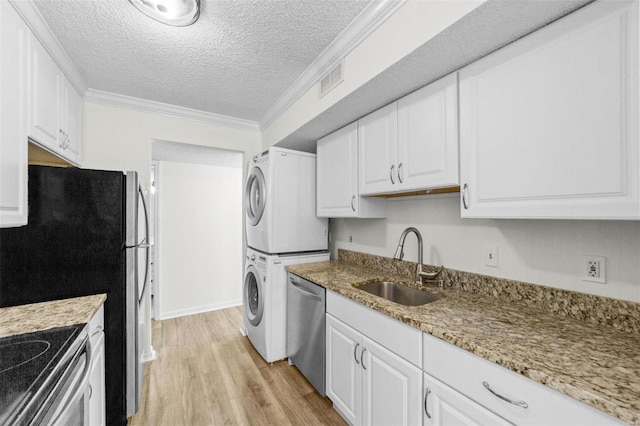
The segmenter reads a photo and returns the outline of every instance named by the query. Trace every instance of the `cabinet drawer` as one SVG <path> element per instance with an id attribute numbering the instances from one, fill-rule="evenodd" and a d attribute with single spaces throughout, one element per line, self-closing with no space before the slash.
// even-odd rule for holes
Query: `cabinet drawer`
<path id="1" fill-rule="evenodd" d="M 422 354 L 421 331 L 334 292 L 327 290 L 326 307 L 327 312 L 395 353 L 418 367 L 422 367 Z"/>
<path id="2" fill-rule="evenodd" d="M 423 333 L 423 370 L 456 390 L 502 417 L 518 425 L 560 424 L 567 426 L 591 424 L 606 425 L 618 425 L 623 423 L 614 418 L 554 390 L 430 335 Z M 494 395 L 485 387 L 484 382 L 494 392 L 516 402 L 525 402 L 527 408 L 505 401 Z"/>

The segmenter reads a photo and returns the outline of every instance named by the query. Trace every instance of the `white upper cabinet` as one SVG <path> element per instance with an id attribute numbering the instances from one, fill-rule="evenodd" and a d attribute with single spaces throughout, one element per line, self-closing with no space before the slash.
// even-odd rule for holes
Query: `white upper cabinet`
<path id="1" fill-rule="evenodd" d="M 355 122 L 319 140 L 317 144 L 317 217 L 378 217 L 386 217 L 386 200 L 360 197 L 358 191 L 358 163 L 357 124 Z"/>
<path id="2" fill-rule="evenodd" d="M 82 100 L 53 59 L 35 36 L 31 34 L 30 38 L 29 73 L 29 86 L 31 95 L 29 99 L 29 137 L 39 145 L 76 165 L 80 165 L 81 157 L 81 130 Z"/>
<path id="3" fill-rule="evenodd" d="M 62 97 L 63 93 L 62 88 L 64 77 L 62 72 L 41 43 L 31 34 L 29 38 L 30 50 L 29 64 L 30 90 L 31 95 L 29 103 L 30 107 L 29 122 L 30 120 L 29 136 L 40 145 L 54 151 L 61 149 L 62 143 L 62 133 L 60 125 L 62 120 L 61 113 Z"/>
<path id="4" fill-rule="evenodd" d="M 79 165 L 81 161 L 81 144 L 82 122 L 82 99 L 70 83 L 64 78 L 63 95 L 62 124 L 61 128 L 67 130 L 64 130 L 65 143 L 62 155 L 73 163 Z"/>
<path id="5" fill-rule="evenodd" d="M 461 208 L 463 217 L 522 218 L 640 219 L 638 107 L 638 3 L 634 1 L 600 2 L 594 3 L 460 70 L 460 132 Z"/>
<path id="6" fill-rule="evenodd" d="M 11 5 L 3 0 L 0 4 L 0 227 L 11 227 L 25 225 L 27 221 L 27 93 L 26 71 L 27 39 L 28 29 Z"/>
<path id="7" fill-rule="evenodd" d="M 395 102 L 364 117 L 358 121 L 359 190 L 361 195 L 391 193 L 396 191 L 397 173 L 396 167 L 397 151 L 397 103 Z"/>
<path id="8" fill-rule="evenodd" d="M 459 185 L 458 124 L 458 105 L 457 74 L 453 73 L 399 100 L 398 105 L 398 144 L 397 185 L 399 190 L 403 192 L 428 188 L 445 188 Z"/>
<path id="9" fill-rule="evenodd" d="M 458 129 L 457 78 L 456 74 L 451 74 L 365 117 L 358 121 L 359 175 L 360 195 L 388 194 L 446 187 L 459 186 L 458 159 Z"/>

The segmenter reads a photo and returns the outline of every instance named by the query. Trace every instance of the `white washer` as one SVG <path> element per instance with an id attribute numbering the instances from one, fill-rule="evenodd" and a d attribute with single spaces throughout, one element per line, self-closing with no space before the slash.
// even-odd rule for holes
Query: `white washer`
<path id="1" fill-rule="evenodd" d="M 247 244 L 248 246 L 266 253 L 285 253 L 328 250 L 328 219 L 316 217 L 316 155 L 314 154 L 273 147 L 249 161 L 245 198 L 246 226 Z"/>
<path id="2" fill-rule="evenodd" d="M 286 342 L 287 280 L 285 266 L 289 265 L 325 261 L 329 261 L 329 253 L 319 253 L 288 255 L 271 255 L 248 248 L 247 253 L 243 290 L 244 326 L 247 334 L 254 347 L 267 362 L 273 362 L 287 357 L 286 350 Z"/>

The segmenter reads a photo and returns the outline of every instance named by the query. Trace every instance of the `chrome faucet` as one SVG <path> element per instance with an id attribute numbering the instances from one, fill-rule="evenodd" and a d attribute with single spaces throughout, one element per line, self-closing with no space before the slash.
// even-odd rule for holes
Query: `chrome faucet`
<path id="1" fill-rule="evenodd" d="M 398 246 L 394 255 L 394 259 L 398 260 L 402 260 L 404 256 L 404 251 L 403 251 L 405 240 L 408 234 L 412 232 L 416 235 L 418 242 L 418 262 L 416 274 L 416 281 L 423 285 L 425 277 L 429 281 L 434 281 L 443 269 L 442 265 L 436 272 L 430 273 L 425 272 L 422 270 L 423 258 L 423 241 L 419 230 L 414 227 L 408 227 L 401 234 Z M 440 286 L 442 286 L 442 280 L 440 280 Z"/>

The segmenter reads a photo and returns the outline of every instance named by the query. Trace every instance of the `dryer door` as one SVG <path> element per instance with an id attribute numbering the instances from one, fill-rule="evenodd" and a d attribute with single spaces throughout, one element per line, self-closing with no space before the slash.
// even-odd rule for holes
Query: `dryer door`
<path id="1" fill-rule="evenodd" d="M 244 305 L 245 313 L 251 325 L 256 326 L 260 323 L 263 315 L 264 305 L 264 298 L 263 285 L 258 270 L 253 266 L 248 266 L 244 282 Z"/>
<path id="2" fill-rule="evenodd" d="M 267 192 L 264 176 L 259 167 L 253 167 L 250 172 L 247 181 L 245 196 L 245 205 L 247 218 L 250 225 L 254 226 L 259 223 L 265 209 Z"/>

